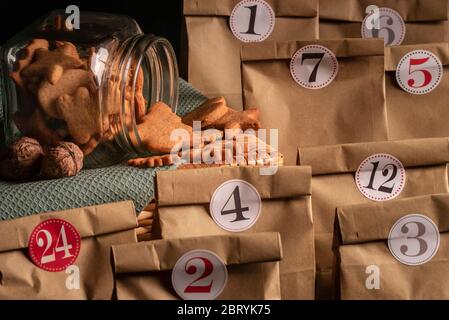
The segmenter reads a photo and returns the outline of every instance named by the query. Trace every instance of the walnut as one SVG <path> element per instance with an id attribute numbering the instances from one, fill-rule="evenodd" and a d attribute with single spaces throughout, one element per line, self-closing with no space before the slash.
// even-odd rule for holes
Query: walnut
<path id="1" fill-rule="evenodd" d="M 52 179 L 75 176 L 83 167 L 83 153 L 76 144 L 68 142 L 60 142 L 53 145 L 48 148 L 42 161 L 42 165 L 41 169 L 42 175 L 46 178 Z"/>
<path id="2" fill-rule="evenodd" d="M 22 137 L 11 144 L 0 162 L 0 176 L 4 179 L 14 181 L 26 179 L 32 177 L 39 169 L 44 152 L 42 147 L 37 140 L 26 137 Z"/>

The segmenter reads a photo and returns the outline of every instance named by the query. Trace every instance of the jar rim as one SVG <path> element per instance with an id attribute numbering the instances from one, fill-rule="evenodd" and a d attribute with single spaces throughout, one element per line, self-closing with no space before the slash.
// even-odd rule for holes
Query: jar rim
<path id="1" fill-rule="evenodd" d="M 178 89 L 179 77 L 178 67 L 175 53 L 169 41 L 162 37 L 157 37 L 151 34 L 140 34 L 132 37 L 126 40 L 124 46 L 125 48 L 119 58 L 121 60 L 118 65 L 121 81 L 119 85 L 120 97 L 120 124 L 119 133 L 116 140 L 120 147 L 131 153 L 142 155 L 151 153 L 142 146 L 142 137 L 140 137 L 137 126 L 139 124 L 135 112 L 135 101 L 134 97 L 138 80 L 138 72 L 131 73 L 133 63 L 135 63 L 134 70 L 144 69 L 146 98 L 145 115 L 156 102 L 162 102 L 170 106 L 175 113 L 177 112 L 179 93 Z M 126 87 L 127 83 L 131 83 L 131 99 L 127 102 L 130 103 L 131 119 L 131 128 L 127 128 L 126 113 Z"/>

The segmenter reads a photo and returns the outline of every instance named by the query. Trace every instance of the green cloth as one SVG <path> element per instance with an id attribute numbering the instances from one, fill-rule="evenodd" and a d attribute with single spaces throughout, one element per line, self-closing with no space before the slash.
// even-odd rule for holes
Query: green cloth
<path id="1" fill-rule="evenodd" d="M 101 204 L 125 200 L 133 200 L 138 214 L 153 197 L 154 193 L 153 179 L 157 171 L 171 169 L 167 167 L 156 169 L 140 169 L 127 166 L 123 164 L 119 164 L 105 168 L 83 170 L 75 177 L 56 180 L 35 181 L 23 183 L 11 183 L 0 181 L 0 220 L 12 219 L 42 212 L 61 210 Z M 180 79 L 180 97 L 178 109 L 178 114 L 182 115 L 194 109 L 205 100 L 204 96 L 184 81 Z"/>

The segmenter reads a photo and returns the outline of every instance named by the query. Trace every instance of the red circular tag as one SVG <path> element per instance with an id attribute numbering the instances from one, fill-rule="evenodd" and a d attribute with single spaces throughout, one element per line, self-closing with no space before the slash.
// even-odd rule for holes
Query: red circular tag
<path id="1" fill-rule="evenodd" d="M 78 232 L 73 225 L 66 221 L 61 219 L 51 219 L 41 222 L 33 231 L 29 239 L 28 247 L 29 255 L 34 264 L 42 269 L 52 272 L 58 272 L 63 271 L 75 262 L 79 254 L 80 250 L 81 238 Z"/>

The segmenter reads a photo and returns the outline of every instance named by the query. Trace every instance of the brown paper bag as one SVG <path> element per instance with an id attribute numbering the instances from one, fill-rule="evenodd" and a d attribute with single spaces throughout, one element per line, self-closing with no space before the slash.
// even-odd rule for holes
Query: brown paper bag
<path id="1" fill-rule="evenodd" d="M 219 226 L 213 219 L 209 205 L 217 188 L 226 182 L 235 179 L 240 179 L 249 183 L 257 189 L 261 199 L 261 212 L 259 218 L 251 227 L 243 232 L 252 233 L 273 231 L 281 234 L 283 246 L 284 257 L 280 264 L 282 299 L 314 299 L 315 273 L 313 223 L 311 214 L 310 189 L 310 167 L 288 166 L 278 168 L 278 172 L 271 176 L 260 176 L 258 168 L 244 167 L 161 172 L 156 176 L 157 188 L 158 210 L 157 219 L 161 229 L 163 238 L 172 238 L 233 233 Z M 241 195 L 241 207 L 248 206 L 248 201 L 244 196 L 244 190 L 240 189 Z M 234 220 L 233 216 L 229 214 L 229 220 Z M 229 191 L 224 197 L 230 197 Z M 229 208 L 236 207 L 232 204 Z"/>
<path id="2" fill-rule="evenodd" d="M 380 8 L 389 8 L 397 11 L 404 21 L 405 25 L 405 36 L 402 42 L 403 45 L 424 43 L 441 42 L 449 41 L 449 37 L 447 0 L 417 0 L 413 1 L 405 0 L 320 0 L 320 39 L 362 38 L 361 33 L 362 23 L 366 15 L 367 7 L 374 5 Z"/>
<path id="3" fill-rule="evenodd" d="M 2 239 L 0 243 L 0 299 L 64 299 L 111 299 L 114 285 L 111 261 L 111 245 L 137 242 L 134 229 L 137 225 L 134 204 L 128 201 L 64 211 L 44 213 L 19 219 L 0 222 L 0 232 Z M 47 271 L 36 266 L 29 257 L 28 243 L 34 228 L 41 223 L 51 219 L 61 219 L 72 225 L 80 235 L 79 254 L 74 263 L 64 271 L 56 272 Z M 58 258 L 64 252 L 58 252 L 57 248 L 65 244 L 63 238 L 49 242 L 45 232 L 38 237 L 47 248 L 45 256 L 53 252 Z M 67 242 L 72 248 L 69 254 L 74 254 L 75 243 Z M 65 233 L 69 234 L 69 229 L 66 225 Z M 56 243 L 56 246 L 48 246 L 48 243 Z"/>
<path id="4" fill-rule="evenodd" d="M 362 162 L 373 154 L 388 154 L 394 156 L 400 161 L 405 169 L 405 178 L 402 191 L 397 195 L 399 198 L 440 193 L 445 193 L 449 192 L 446 164 L 449 160 L 449 141 L 445 138 L 436 138 L 432 139 L 425 139 L 351 144 L 323 147 L 300 148 L 299 153 L 299 165 L 312 165 L 312 203 L 315 231 L 315 239 L 317 270 L 317 298 L 328 299 L 333 297 L 332 269 L 334 261 L 332 248 L 335 214 L 336 208 L 345 205 L 374 202 L 359 191 L 355 178 L 355 173 Z M 391 173 L 387 170 L 385 180 L 390 177 Z M 383 178 L 383 171 L 375 176 Z"/>
<path id="5" fill-rule="evenodd" d="M 242 42 L 235 37 L 231 31 L 229 23 L 229 17 L 234 8 L 241 0 L 184 0 L 184 11 L 185 21 L 183 46 L 181 60 L 182 75 L 194 86 L 208 97 L 224 96 L 229 105 L 237 109 L 242 109 L 242 94 L 240 66 L 240 50 Z M 318 0 L 264 0 L 271 6 L 275 15 L 274 28 L 270 36 L 263 41 L 275 40 L 318 39 Z"/>
<path id="6" fill-rule="evenodd" d="M 249 107 L 259 107 L 261 111 L 261 122 L 264 127 L 279 130 L 279 151 L 284 154 L 286 164 L 294 164 L 296 160 L 296 150 L 298 146 L 328 145 L 332 144 L 387 140 L 387 123 L 384 88 L 384 48 L 381 40 L 362 40 L 343 40 L 264 43 L 257 46 L 245 45 L 242 50 L 242 74 L 245 105 Z M 308 45 L 323 45 L 334 53 L 338 61 L 339 69 L 335 80 L 326 87 L 316 90 L 304 88 L 294 81 L 290 71 L 290 62 L 296 51 Z"/>
<path id="7" fill-rule="evenodd" d="M 449 195 L 445 194 L 408 198 L 381 204 L 367 204 L 350 206 L 339 208 L 337 218 L 339 242 L 338 253 L 339 259 L 340 291 L 342 299 L 389 299 L 413 299 L 445 300 L 449 299 L 449 266 L 447 262 L 449 258 Z M 405 225 L 406 229 L 389 236 L 391 230 L 400 228 Z M 435 225 L 436 229 L 422 217 L 416 215 L 422 215 L 431 219 Z M 421 227 L 422 237 L 416 238 L 418 227 Z M 409 239 L 403 239 L 409 235 Z M 439 235 L 439 246 L 437 239 Z"/>
<path id="8" fill-rule="evenodd" d="M 179 299 L 172 282 L 172 271 L 180 258 L 185 254 L 193 250 L 206 250 L 218 256 L 227 268 L 227 281 L 223 282 L 224 290 L 216 297 L 220 300 L 273 300 L 280 299 L 279 274 L 279 260 L 283 258 L 279 233 L 260 233 L 248 235 L 228 235 L 152 241 L 126 245 L 113 246 L 113 257 L 115 265 L 117 299 L 122 300 L 166 300 Z M 207 276 L 203 279 L 205 283 L 215 283 L 216 287 L 219 283 L 217 278 L 212 279 Z M 186 281 L 187 285 L 199 277 L 193 274 L 192 281 Z M 182 264 L 181 271 L 185 266 L 188 271 L 191 266 Z M 181 286 L 181 292 L 186 291 L 185 285 Z M 214 270 L 218 269 L 218 265 L 214 265 Z M 201 266 L 197 269 L 206 269 Z M 211 291 L 216 289 L 213 285 Z M 195 295 L 190 295 L 195 299 Z"/>
<path id="9" fill-rule="evenodd" d="M 436 43 L 434 44 L 399 46 L 386 48 L 386 86 L 387 108 L 390 138 L 395 139 L 427 138 L 434 137 L 445 137 L 449 136 L 449 127 L 446 120 L 449 119 L 449 109 L 447 105 L 449 89 L 449 43 Z M 433 80 L 423 89 L 436 87 L 432 91 L 426 94 L 412 94 L 402 89 L 396 78 L 396 70 L 402 58 L 411 52 L 417 50 L 425 50 L 431 52 L 438 58 L 442 65 L 442 73 L 440 83 L 435 87 Z M 416 74 L 416 70 L 423 70 L 418 64 L 412 68 L 413 75 L 409 79 L 421 82 L 422 75 L 421 71 Z M 410 62 L 405 62 L 404 67 L 410 67 Z M 425 84 L 424 82 L 416 84 L 417 86 Z M 425 73 L 430 70 L 423 69 Z"/>

